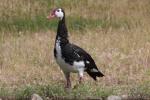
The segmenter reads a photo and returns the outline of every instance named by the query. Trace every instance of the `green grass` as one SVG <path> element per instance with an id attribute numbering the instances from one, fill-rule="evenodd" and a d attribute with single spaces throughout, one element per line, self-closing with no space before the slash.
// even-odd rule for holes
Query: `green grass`
<path id="1" fill-rule="evenodd" d="M 148 80 L 146 81 L 141 84 L 137 86 L 132 88 L 130 91 L 130 95 L 133 96 L 138 96 L 136 95 L 145 96 L 149 96 L 150 98 L 150 80 Z"/>
<path id="2" fill-rule="evenodd" d="M 0 97 L 6 97 L 11 95 L 10 90 L 9 90 L 5 88 L 1 87 L 0 90 Z"/>
<path id="3" fill-rule="evenodd" d="M 79 99 L 83 98 L 84 100 L 85 96 L 87 98 L 101 98 L 101 97 L 105 98 L 110 95 L 113 95 L 114 93 L 113 89 L 111 88 L 98 88 L 95 90 L 94 88 L 90 87 L 90 85 L 88 84 L 80 85 L 74 89 L 68 91 L 67 89 L 66 91 L 62 85 L 51 84 L 49 85 L 36 85 L 26 86 L 18 88 L 15 91 L 11 92 L 6 90 L 2 90 L 1 88 L 0 94 L 1 92 L 0 97 L 13 97 L 14 99 L 14 96 L 16 100 L 24 99 L 29 98 L 31 98 L 32 94 L 36 93 L 40 95 L 42 98 L 46 99 L 47 97 L 52 98 L 66 98 Z"/>
<path id="4" fill-rule="evenodd" d="M 44 16 L 36 16 L 35 18 L 31 19 L 30 19 L 14 18 L 14 19 L 10 21 L 6 20 L 1 20 L 0 23 L 0 30 L 4 32 L 10 32 L 15 31 L 13 32 L 28 31 L 32 31 L 30 32 L 34 31 L 33 32 L 41 30 L 47 30 L 51 28 L 51 29 L 56 28 L 57 24 L 56 21 L 50 21 L 52 22 L 47 21 L 46 17 Z"/>
<path id="5" fill-rule="evenodd" d="M 46 16 L 38 15 L 33 18 L 16 18 L 9 20 L 0 20 L 0 32 L 21 32 L 28 31 L 32 32 L 43 31 L 52 30 L 56 30 L 58 22 L 57 20 L 50 20 L 50 21 L 46 19 Z M 120 28 L 128 25 L 127 24 L 125 21 L 117 21 L 102 19 L 90 19 L 77 16 L 75 17 L 67 17 L 67 23 L 69 31 L 74 31 L 76 30 L 81 31 L 87 29 L 93 29 L 100 28 L 105 29 L 111 27 L 115 29 L 116 28 Z"/>
<path id="6" fill-rule="evenodd" d="M 149 98 L 150 89 L 149 88 L 149 83 L 142 84 L 136 87 L 130 89 L 127 87 L 123 87 L 121 88 L 117 86 L 109 87 L 111 86 L 104 87 L 100 87 L 94 88 L 88 83 L 84 83 L 86 84 L 78 85 L 77 87 L 70 90 L 65 90 L 62 84 L 58 84 L 40 85 L 36 85 L 24 86 L 16 89 L 12 91 L 8 90 L 7 90 L 3 88 L 0 89 L 0 97 L 7 98 L 15 98 L 15 100 L 19 100 L 21 99 L 23 100 L 31 98 L 32 95 L 35 94 L 35 93 L 40 95 L 43 99 L 50 98 L 56 99 L 57 98 L 62 99 L 66 98 L 67 99 L 78 99 L 93 98 L 91 99 L 104 98 L 102 99 L 106 98 L 111 95 L 115 95 L 119 93 L 121 89 L 125 89 L 127 91 L 127 95 L 131 98 L 139 98 L 143 99 L 145 98 Z"/>
<path id="7" fill-rule="evenodd" d="M 135 18 L 134 15 L 131 17 L 125 14 L 126 15 L 118 15 L 114 13 L 113 8 L 112 6 L 111 8 L 111 4 L 116 3 L 112 1 L 110 2 L 106 1 L 92 2 L 90 0 L 86 0 L 82 1 L 75 0 L 71 2 L 68 0 L 60 1 L 62 0 L 43 0 L 45 1 L 39 0 L 26 1 L 20 0 L 15 0 L 13 1 L 5 1 L 1 4 L 2 6 L 0 9 L 0 18 L 1 16 L 0 23 L 0 32 L 10 32 L 31 31 L 29 32 L 46 31 L 52 29 L 56 29 L 57 25 L 56 20 L 52 21 L 47 21 L 46 17 L 49 13 L 51 9 L 53 9 L 57 7 L 61 7 L 65 9 L 67 14 L 66 13 L 68 25 L 69 30 L 77 30 L 81 31 L 87 29 L 94 29 L 98 28 L 107 29 L 111 28 L 118 29 L 123 28 L 130 29 L 134 27 L 136 24 L 136 27 L 141 25 L 142 23 L 141 18 Z M 130 11 L 134 14 L 135 13 L 137 9 L 136 8 L 134 13 L 133 11 L 128 8 L 129 9 L 123 8 Z M 68 15 L 67 11 L 68 12 L 70 13 Z M 131 7 L 132 9 L 132 4 Z"/>

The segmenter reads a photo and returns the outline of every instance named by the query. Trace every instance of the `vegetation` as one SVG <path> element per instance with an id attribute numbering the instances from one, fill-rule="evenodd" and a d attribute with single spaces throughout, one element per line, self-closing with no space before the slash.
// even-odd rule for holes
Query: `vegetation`
<path id="1" fill-rule="evenodd" d="M 30 98 L 33 93 L 37 93 L 46 99 L 46 97 L 52 98 L 53 97 L 82 98 L 94 97 L 92 98 L 100 97 L 106 97 L 110 95 L 122 95 L 126 94 L 130 96 L 142 96 L 142 98 L 150 97 L 150 33 L 150 18 L 150 0 L 93 0 L 71 0 L 1 0 L 0 5 L 0 97 L 8 97 L 17 99 Z M 101 78 L 95 83 L 85 72 L 84 84 L 76 86 L 78 78 L 77 78 L 76 74 L 72 74 L 73 88 L 71 92 L 67 93 L 64 89 L 64 77 L 54 59 L 53 54 L 53 48 L 57 25 L 57 20 L 49 21 L 46 18 L 50 10 L 57 7 L 61 7 L 65 9 L 67 18 L 67 24 L 69 31 L 70 41 L 82 47 L 91 54 L 99 68 L 105 75 L 105 77 Z"/>

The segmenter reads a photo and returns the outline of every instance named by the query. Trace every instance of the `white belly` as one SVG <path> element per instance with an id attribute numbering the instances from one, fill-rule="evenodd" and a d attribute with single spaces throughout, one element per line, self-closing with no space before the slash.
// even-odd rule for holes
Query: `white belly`
<path id="1" fill-rule="evenodd" d="M 56 47 L 56 53 L 57 51 L 56 56 L 56 61 L 59 65 L 61 69 L 65 72 L 79 72 L 80 70 L 84 70 L 84 66 L 85 66 L 83 61 L 76 62 L 75 60 L 73 63 L 73 65 L 71 65 L 65 62 L 63 58 L 62 57 L 61 49 L 60 45 L 60 41 L 59 38 L 56 42 L 55 49 Z"/>
<path id="2" fill-rule="evenodd" d="M 62 58 L 57 56 L 56 61 L 60 67 L 64 72 L 78 72 L 78 67 L 76 66 L 71 65 L 65 62 Z"/>

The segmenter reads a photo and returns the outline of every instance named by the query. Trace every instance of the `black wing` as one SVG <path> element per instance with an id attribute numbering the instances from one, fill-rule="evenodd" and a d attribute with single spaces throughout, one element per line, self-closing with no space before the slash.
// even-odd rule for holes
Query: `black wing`
<path id="1" fill-rule="evenodd" d="M 67 44 L 63 49 L 62 47 L 62 56 L 65 60 L 66 62 L 72 65 L 74 61 L 84 61 L 85 65 L 85 71 L 95 80 L 96 80 L 96 76 L 99 77 L 105 76 L 98 70 L 98 69 L 93 59 L 92 58 L 86 51 L 79 47 L 73 44 L 69 44 L 71 43 Z"/>
<path id="2" fill-rule="evenodd" d="M 62 55 L 66 62 L 73 63 L 75 61 L 80 61 L 91 60 L 92 63 L 93 61 L 93 59 L 91 57 L 86 51 L 79 47 L 73 44 L 67 43 L 69 44 L 65 45 L 66 46 L 62 48 Z"/>

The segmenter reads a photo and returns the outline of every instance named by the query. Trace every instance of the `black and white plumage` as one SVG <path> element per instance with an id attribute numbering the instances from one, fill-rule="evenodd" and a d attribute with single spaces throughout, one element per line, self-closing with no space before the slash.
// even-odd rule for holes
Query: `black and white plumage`
<path id="1" fill-rule="evenodd" d="M 97 77 L 102 77 L 104 76 L 98 69 L 93 59 L 92 58 L 86 51 L 79 47 L 75 45 L 70 43 L 68 39 L 68 31 L 65 22 L 65 13 L 63 9 L 62 8 L 58 8 L 58 9 L 53 10 L 48 17 L 48 19 L 55 17 L 59 18 L 59 22 L 58 26 L 56 39 L 55 42 L 54 55 L 56 59 L 56 61 L 64 73 L 67 81 L 66 87 L 69 88 L 71 87 L 70 77 L 70 73 L 73 72 L 78 73 L 79 75 L 79 82 L 83 81 L 82 80 L 84 71 L 88 73 L 95 81 Z"/>

